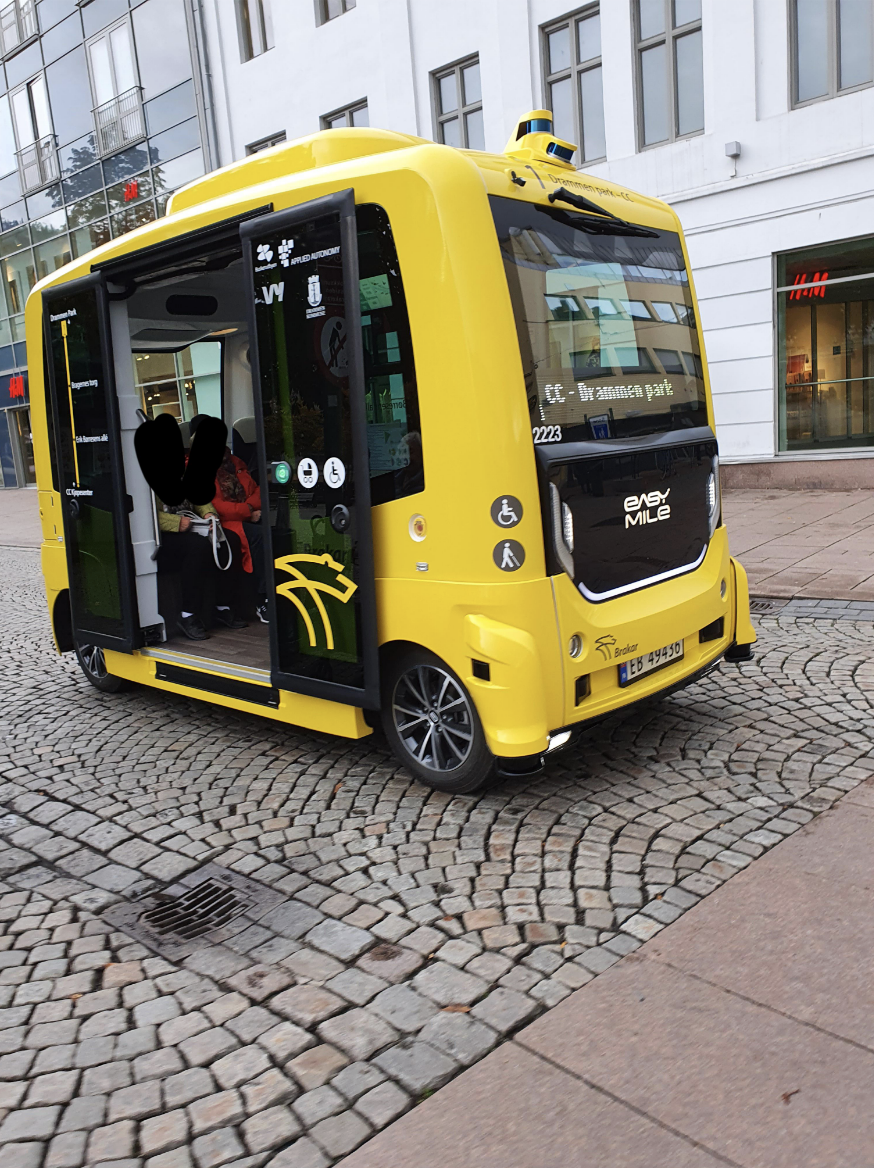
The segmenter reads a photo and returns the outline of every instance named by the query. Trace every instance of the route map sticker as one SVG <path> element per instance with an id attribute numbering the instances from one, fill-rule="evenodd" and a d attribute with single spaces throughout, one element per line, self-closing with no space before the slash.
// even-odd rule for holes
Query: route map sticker
<path id="1" fill-rule="evenodd" d="M 306 489 L 312 489 L 316 484 L 318 480 L 319 474 L 317 465 L 312 458 L 303 458 L 298 465 L 297 470 L 297 478 L 302 487 Z"/>
<path id="2" fill-rule="evenodd" d="M 330 488 L 337 489 L 341 487 L 345 481 L 346 473 L 346 469 L 342 460 L 336 457 L 331 457 L 325 462 L 323 472 L 325 481 Z"/>
<path id="3" fill-rule="evenodd" d="M 493 551 L 493 559 L 497 567 L 504 571 L 511 572 L 518 570 L 523 565 L 525 558 L 525 552 L 523 546 L 515 540 L 502 540 L 495 547 Z"/>
<path id="4" fill-rule="evenodd" d="M 490 512 L 492 520 L 497 526 L 508 529 L 516 526 L 521 521 L 523 514 L 522 504 L 515 496 L 507 495 L 496 499 L 491 506 Z"/>

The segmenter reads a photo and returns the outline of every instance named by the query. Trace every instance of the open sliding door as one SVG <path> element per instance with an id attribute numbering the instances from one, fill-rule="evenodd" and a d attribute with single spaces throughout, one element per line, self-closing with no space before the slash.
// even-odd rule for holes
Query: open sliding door
<path id="1" fill-rule="evenodd" d="M 359 298 L 357 236 L 354 195 L 348 190 L 248 222 L 241 227 L 251 310 L 251 361 L 259 438 L 267 579 L 272 582 L 271 645 L 273 682 L 281 688 L 369 708 L 379 705 L 377 637 L 370 507 L 370 487 Z"/>
<path id="2" fill-rule="evenodd" d="M 43 292 L 44 340 L 53 413 L 74 636 L 77 643 L 130 652 L 141 643 L 134 586 L 129 513 L 119 435 L 118 407 L 111 349 L 107 294 L 103 277 L 97 273 Z"/>

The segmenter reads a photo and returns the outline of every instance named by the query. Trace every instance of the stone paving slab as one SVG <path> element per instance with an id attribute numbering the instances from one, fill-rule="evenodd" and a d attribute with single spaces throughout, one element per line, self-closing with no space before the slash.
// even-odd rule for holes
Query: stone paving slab
<path id="1" fill-rule="evenodd" d="M 778 597 L 812 597 L 874 602 L 874 490 L 832 491 L 732 489 L 723 491 L 723 508 L 730 535 L 731 554 L 739 557 L 749 575 L 751 594 Z"/>
<path id="2" fill-rule="evenodd" d="M 71 658 L 58 659 L 50 645 L 35 553 L 9 551 L 0 598 L 0 1011 L 0 1123 L 0 1140 L 40 1168 L 69 1168 L 121 1160 L 154 1168 L 328 1164 L 341 1159 L 508 1039 L 617 963 L 871 775 L 872 624 L 847 617 L 768 616 L 754 664 L 728 667 L 686 691 L 618 714 L 591 730 L 537 779 L 501 782 L 474 796 L 455 798 L 417 787 L 377 740 L 349 743 L 147 689 L 105 696 L 88 687 Z M 211 862 L 282 893 L 282 903 L 256 920 L 235 922 L 177 963 L 157 955 L 100 914 L 187 880 Z"/>
<path id="3" fill-rule="evenodd" d="M 38 548 L 43 540 L 39 514 L 38 490 L 31 488 L 21 489 L 0 489 L 0 546 L 10 546 Z"/>

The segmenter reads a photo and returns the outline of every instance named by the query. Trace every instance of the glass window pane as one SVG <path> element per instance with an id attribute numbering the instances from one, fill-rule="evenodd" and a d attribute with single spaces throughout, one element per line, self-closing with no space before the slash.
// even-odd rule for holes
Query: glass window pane
<path id="1" fill-rule="evenodd" d="M 147 0 L 132 11 L 140 83 L 143 88 L 143 99 L 147 100 L 192 77 L 192 63 L 183 0 Z"/>
<path id="2" fill-rule="evenodd" d="M 42 279 L 72 260 L 72 254 L 69 239 L 65 234 L 51 241 L 35 248 L 36 263 L 38 279 Z"/>
<path id="3" fill-rule="evenodd" d="M 327 0 L 326 5 L 326 17 L 328 20 L 336 18 L 343 13 L 344 9 L 342 0 Z"/>
<path id="4" fill-rule="evenodd" d="M 550 98 L 553 120 L 554 134 L 568 142 L 576 142 L 576 132 L 574 124 L 572 105 L 572 81 L 569 77 L 550 85 Z"/>
<path id="5" fill-rule="evenodd" d="M 72 229 L 106 216 L 107 210 L 106 198 L 104 192 L 100 192 L 84 198 L 67 208 L 68 219 L 70 228 Z"/>
<path id="6" fill-rule="evenodd" d="M 158 133 L 196 115 L 196 102 L 193 81 L 189 81 L 148 103 L 144 106 L 147 128 L 150 135 Z"/>
<path id="7" fill-rule="evenodd" d="M 115 96 L 110 66 L 108 38 L 104 37 L 92 43 L 89 50 L 95 101 L 98 106 L 108 102 Z"/>
<path id="8" fill-rule="evenodd" d="M 445 77 L 440 78 L 439 85 L 440 113 L 445 113 L 452 112 L 458 108 L 456 78 L 454 72 Z"/>
<path id="9" fill-rule="evenodd" d="M 4 95 L 0 100 L 0 174 L 5 175 L 16 167 L 15 150 L 15 144 L 8 98 Z"/>
<path id="10" fill-rule="evenodd" d="M 872 81 L 872 44 L 874 40 L 872 25 L 874 10 L 871 0 L 838 0 L 840 71 L 839 88 L 846 88 Z"/>
<path id="11" fill-rule="evenodd" d="M 639 22 L 640 36 L 642 40 L 661 33 L 665 32 L 665 0 L 638 0 Z"/>
<path id="12" fill-rule="evenodd" d="M 462 69 L 463 99 L 465 105 L 469 105 L 481 101 L 482 96 L 481 92 L 480 73 L 479 63 L 478 62 Z"/>
<path id="13" fill-rule="evenodd" d="M 451 146 L 458 147 L 462 146 L 460 128 L 460 121 L 456 118 L 454 118 L 442 123 L 441 130 L 441 135 L 443 143 Z"/>
<path id="14" fill-rule="evenodd" d="M 549 72 L 553 74 L 569 68 L 571 63 L 570 54 L 570 34 L 569 25 L 547 34 L 549 64 Z"/>
<path id="15" fill-rule="evenodd" d="M 351 124 L 356 127 L 365 127 L 369 126 L 369 114 L 368 107 L 365 105 L 352 111 L 351 118 Z"/>
<path id="16" fill-rule="evenodd" d="M 46 75 L 54 132 L 57 136 L 58 144 L 62 148 L 79 139 L 93 134 L 94 125 L 92 111 L 93 101 L 84 45 L 77 48 L 47 67 Z"/>
<path id="17" fill-rule="evenodd" d="M 579 21 L 577 26 L 579 63 L 583 63 L 601 55 L 600 20 L 599 13 Z"/>
<path id="18" fill-rule="evenodd" d="M 30 223 L 33 243 L 38 243 L 54 237 L 66 231 L 67 221 L 65 210 L 61 209 Z"/>
<path id="19" fill-rule="evenodd" d="M 73 256 L 78 257 L 109 241 L 110 233 L 108 221 L 104 219 L 72 232 L 71 237 Z"/>
<path id="20" fill-rule="evenodd" d="M 40 76 L 30 83 L 31 98 L 34 112 L 37 134 L 40 139 L 51 134 L 52 130 L 45 85 L 44 77 Z"/>
<path id="21" fill-rule="evenodd" d="M 602 75 L 602 70 L 599 66 L 581 73 L 580 82 L 583 135 L 582 151 L 584 160 L 589 160 L 604 157 L 606 153 Z"/>
<path id="22" fill-rule="evenodd" d="M 643 140 L 646 145 L 667 140 L 670 135 L 666 45 L 661 44 L 641 52 L 641 81 L 643 112 Z"/>
<path id="23" fill-rule="evenodd" d="M 475 150 L 485 150 L 484 136 L 483 115 L 481 108 L 472 112 L 466 115 L 466 124 L 467 142 L 468 148 Z"/>
<path id="24" fill-rule="evenodd" d="M 702 33 L 697 31 L 676 39 L 676 65 L 678 132 L 681 135 L 695 132 L 704 129 L 703 64 L 702 55 Z"/>
<path id="25" fill-rule="evenodd" d="M 27 87 L 12 95 L 12 106 L 19 149 L 34 143 L 35 137 Z"/>
<path id="26" fill-rule="evenodd" d="M 192 118 L 151 139 L 149 143 L 150 160 L 154 164 L 172 159 L 200 146 L 200 132 L 197 118 Z"/>
<path id="27" fill-rule="evenodd" d="M 796 0 L 796 43 L 797 101 L 803 101 L 828 94 L 828 31 L 827 0 Z"/>
<path id="28" fill-rule="evenodd" d="M 325 125 L 327 129 L 344 127 L 346 123 L 346 112 L 339 114 L 325 119 Z"/>
<path id="29" fill-rule="evenodd" d="M 123 93 L 136 86 L 136 78 L 132 55 L 128 24 L 123 24 L 111 32 L 110 37 L 113 62 L 115 70 L 117 93 Z"/>
<path id="30" fill-rule="evenodd" d="M 35 270 L 32 254 L 29 249 L 2 261 L 2 266 L 8 311 L 12 315 L 23 312 L 26 298 L 36 281 Z"/>
<path id="31" fill-rule="evenodd" d="M 674 27 L 677 28 L 690 22 L 701 19 L 701 0 L 674 0 Z"/>

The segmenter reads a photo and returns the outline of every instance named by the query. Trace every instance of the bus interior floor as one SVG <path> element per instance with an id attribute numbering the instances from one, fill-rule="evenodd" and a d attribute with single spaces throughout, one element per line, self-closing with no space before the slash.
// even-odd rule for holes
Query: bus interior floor
<path id="1" fill-rule="evenodd" d="M 246 628 L 237 630 L 217 627 L 211 628 L 209 640 L 195 641 L 180 635 L 169 638 L 161 647 L 190 655 L 255 669 L 270 670 L 269 626 L 255 619 Z"/>

